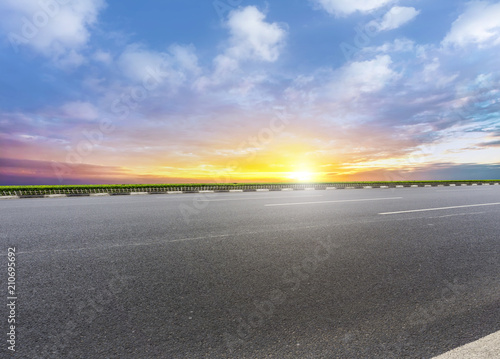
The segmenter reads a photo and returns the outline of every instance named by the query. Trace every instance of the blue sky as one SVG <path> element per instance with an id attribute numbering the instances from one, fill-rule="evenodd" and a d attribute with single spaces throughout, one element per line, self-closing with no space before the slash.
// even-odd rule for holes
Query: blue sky
<path id="1" fill-rule="evenodd" d="M 0 5 L 0 151 L 0 184 L 121 183 L 216 181 L 293 181 L 465 179 L 500 178 L 500 105 L 499 101 L 500 1 L 360 0 L 312 0 L 266 1 L 232 0 L 203 1 L 5 0 Z"/>

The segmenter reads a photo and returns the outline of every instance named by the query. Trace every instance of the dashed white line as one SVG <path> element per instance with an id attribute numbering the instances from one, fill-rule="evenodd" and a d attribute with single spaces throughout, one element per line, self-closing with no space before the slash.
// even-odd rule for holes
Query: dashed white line
<path id="1" fill-rule="evenodd" d="M 391 212 L 379 213 L 379 215 L 388 215 L 406 213 L 424 212 L 428 211 L 449 210 L 447 209 L 465 208 L 476 207 L 487 206 L 491 206 L 500 205 L 500 202 L 496 203 L 490 203 L 480 204 L 466 205 L 456 206 L 444 207 L 432 208 L 420 209 L 410 210 Z"/>
<path id="2" fill-rule="evenodd" d="M 435 192 L 445 192 L 443 193 L 450 192 L 459 192 L 472 191 L 476 192 L 483 191 L 490 191 L 490 188 L 478 188 L 476 189 L 458 189 L 460 190 L 453 189 L 435 190 Z"/>
<path id="3" fill-rule="evenodd" d="M 488 213 L 490 212 L 483 211 L 481 212 L 477 212 L 461 213 L 445 215 L 432 217 L 427 217 L 430 218 L 444 218 L 460 216 L 468 216 L 482 214 Z"/>
<path id="4" fill-rule="evenodd" d="M 234 198 L 214 199 L 200 199 L 197 201 L 202 202 L 210 202 L 229 201 L 244 201 L 248 200 L 265 199 L 280 199 L 284 197 L 254 197 L 250 198 L 246 197 L 247 198 Z M 301 198 L 321 197 L 323 197 L 323 195 L 309 195 L 305 196 L 301 196 Z"/>
<path id="5" fill-rule="evenodd" d="M 324 201 L 312 202 L 307 202 L 287 203 L 266 204 L 265 207 L 278 206 L 284 206 L 305 205 L 315 204 L 336 203 L 354 202 L 371 201 L 392 200 L 398 199 L 402 199 L 404 197 L 392 197 L 388 198 L 381 198 L 367 199 L 345 200 Z"/>

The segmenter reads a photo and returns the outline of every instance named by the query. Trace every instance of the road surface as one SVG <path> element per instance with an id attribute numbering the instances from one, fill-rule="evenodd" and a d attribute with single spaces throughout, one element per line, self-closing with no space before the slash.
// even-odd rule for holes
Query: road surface
<path id="1" fill-rule="evenodd" d="M 8 247 L 16 247 L 16 352 L 10 358 L 432 358 L 500 331 L 500 186 L 471 187 L 451 187 L 240 193 L 218 193 L 11 200 L 0 201 L 2 284 L 6 304 Z M 9 308 L 2 304 L 1 333 L 8 333 Z M 9 354 L 5 336 L 2 352 Z"/>

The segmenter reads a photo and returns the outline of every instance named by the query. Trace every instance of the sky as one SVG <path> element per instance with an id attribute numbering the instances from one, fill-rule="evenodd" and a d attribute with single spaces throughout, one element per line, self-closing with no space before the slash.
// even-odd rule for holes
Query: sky
<path id="1" fill-rule="evenodd" d="M 0 11 L 0 185 L 220 182 L 301 182 L 500 179 L 500 1 L 425 0 L 148 0 L 1 0 Z"/>

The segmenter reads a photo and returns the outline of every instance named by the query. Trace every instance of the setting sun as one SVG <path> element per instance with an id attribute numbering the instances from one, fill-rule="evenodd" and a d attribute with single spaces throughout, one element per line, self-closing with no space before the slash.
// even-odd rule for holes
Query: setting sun
<path id="1" fill-rule="evenodd" d="M 314 180 L 315 176 L 315 174 L 311 172 L 307 171 L 297 171 L 299 172 L 294 172 L 290 173 L 289 177 L 290 179 L 302 182 L 309 182 Z"/>

